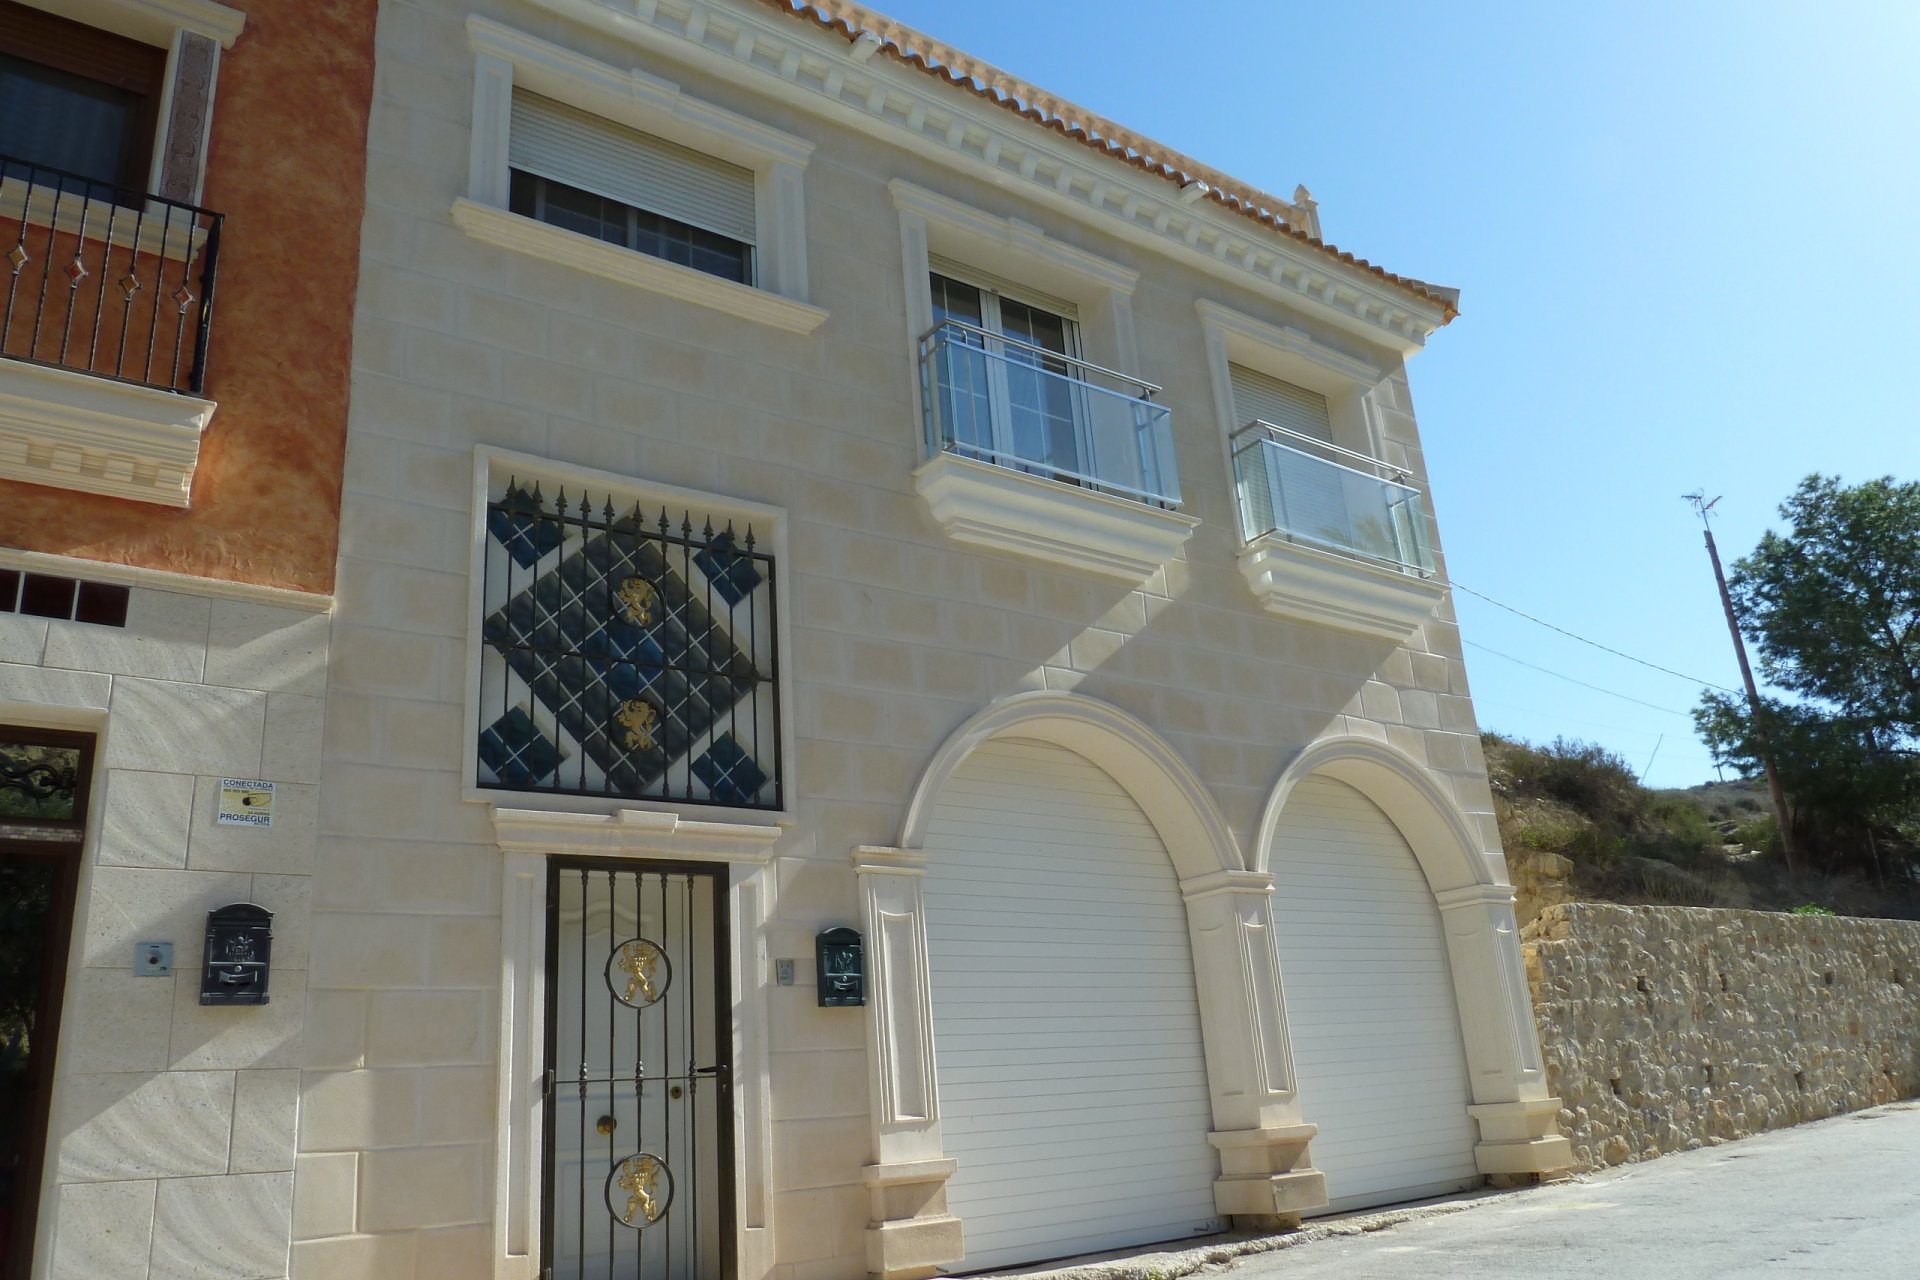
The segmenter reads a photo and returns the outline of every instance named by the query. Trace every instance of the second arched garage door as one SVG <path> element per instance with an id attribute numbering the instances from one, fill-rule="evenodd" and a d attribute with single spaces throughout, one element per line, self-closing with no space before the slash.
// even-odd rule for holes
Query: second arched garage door
<path id="1" fill-rule="evenodd" d="M 1286 802 L 1269 858 L 1275 877 L 1274 912 L 1302 1117 L 1320 1128 L 1310 1147 L 1313 1165 L 1326 1175 L 1331 1212 L 1408 1200 L 1470 1187 L 1478 1182 L 1465 1053 L 1438 908 L 1427 881 L 1404 837 L 1381 810 L 1354 788 L 1324 777 L 1307 777 Z"/>
<path id="2" fill-rule="evenodd" d="M 1185 909 L 1171 861 L 1144 813 L 1112 778 L 1081 756 L 1047 743 L 1000 740 L 978 748 L 942 789 L 925 840 L 928 870 L 924 885 L 939 1096 L 946 1153 L 959 1165 L 948 1186 L 950 1209 L 963 1220 L 967 1271 L 1189 1236 L 1217 1229 L 1211 1190 L 1218 1163 L 1209 1145 L 1210 1110 Z"/>

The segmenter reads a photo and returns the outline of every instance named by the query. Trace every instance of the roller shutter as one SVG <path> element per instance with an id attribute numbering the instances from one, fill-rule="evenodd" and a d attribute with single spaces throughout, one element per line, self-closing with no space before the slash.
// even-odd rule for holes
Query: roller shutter
<path id="1" fill-rule="evenodd" d="M 747 243 L 755 243 L 755 174 L 751 171 L 518 88 L 513 93 L 509 140 L 509 166 Z"/>
<path id="2" fill-rule="evenodd" d="M 948 1188 L 950 1208 L 963 1219 L 968 1271 L 1216 1231 L 1211 1187 L 1218 1163 L 1206 1140 L 1210 1109 L 1185 911 L 1170 858 L 1142 811 L 1108 775 L 1078 755 L 1045 743 L 997 741 L 978 749 L 942 791 L 925 843 L 929 866 L 924 888 L 931 968 L 937 1073 L 946 1154 L 959 1162 Z"/>
<path id="3" fill-rule="evenodd" d="M 1270 856 L 1276 882 L 1274 905 L 1287 1008 L 1303 1119 L 1320 1127 L 1310 1147 L 1314 1166 L 1326 1174 L 1332 1212 L 1437 1195 L 1478 1184 L 1467 1066 L 1440 918 L 1427 882 L 1407 842 L 1386 815 L 1356 790 L 1338 781 L 1310 776 L 1291 794 Z"/>

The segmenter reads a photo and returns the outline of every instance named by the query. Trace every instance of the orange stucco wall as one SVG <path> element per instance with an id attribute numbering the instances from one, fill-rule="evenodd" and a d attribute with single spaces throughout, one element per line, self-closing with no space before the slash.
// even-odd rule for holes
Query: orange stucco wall
<path id="1" fill-rule="evenodd" d="M 353 314 L 362 212 L 377 0 L 226 0 L 249 14 L 244 33 L 221 57 L 203 204 L 225 215 L 205 394 L 219 406 L 205 437 L 189 510 L 180 510 L 0 480 L 0 545 L 319 593 L 332 590 L 347 421 Z"/>

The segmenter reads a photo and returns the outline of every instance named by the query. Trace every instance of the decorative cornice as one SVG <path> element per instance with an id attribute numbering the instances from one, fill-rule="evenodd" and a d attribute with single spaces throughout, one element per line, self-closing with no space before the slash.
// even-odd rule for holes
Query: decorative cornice
<path id="1" fill-rule="evenodd" d="M 1043 229 L 1018 219 L 999 217 L 895 177 L 887 185 L 897 210 L 918 215 L 939 231 L 949 235 L 987 241 L 1000 250 L 1044 262 L 1052 268 L 1080 278 L 1092 285 L 1129 296 L 1138 284 L 1139 272 L 1046 235 Z"/>
<path id="2" fill-rule="evenodd" d="M 1139 584 L 1179 551 L 1200 521 L 1196 518 L 943 452 L 913 472 L 914 486 L 949 537 L 967 544 L 1035 558 L 1130 584 Z"/>
<path id="3" fill-rule="evenodd" d="M 492 805 L 491 814 L 498 846 L 507 854 L 602 856 L 752 864 L 766 864 L 781 833 L 779 825 L 686 820 L 676 813 L 623 809 L 610 814 L 514 809 Z"/>
<path id="4" fill-rule="evenodd" d="M 1204 329 L 1217 332 L 1231 341 L 1236 339 L 1267 351 L 1295 356 L 1327 370 L 1365 390 L 1387 378 L 1387 371 L 1369 362 L 1354 357 L 1318 341 L 1296 327 L 1270 324 L 1207 299 L 1200 299 L 1195 306 Z"/>
<path id="5" fill-rule="evenodd" d="M 1380 567 L 1346 556 L 1305 546 L 1271 534 L 1251 542 L 1240 554 L 1239 563 L 1247 582 L 1268 613 L 1281 617 L 1358 633 L 1399 644 L 1432 613 L 1446 593 L 1443 583 Z"/>
<path id="6" fill-rule="evenodd" d="M 61 488 L 182 508 L 189 506 L 202 435 L 216 410 L 214 401 L 93 376 L 82 372 L 0 359 L 0 477 Z"/>
<path id="7" fill-rule="evenodd" d="M 927 856 L 924 851 L 878 846 L 857 846 L 852 851 L 851 858 L 856 874 L 925 876 L 927 868 Z"/>
<path id="8" fill-rule="evenodd" d="M 1513 888 L 1504 884 L 1476 884 L 1440 891 L 1435 896 L 1439 909 L 1445 911 L 1477 906 L 1510 907 L 1515 901 Z"/>
<path id="9" fill-rule="evenodd" d="M 1460 291 L 1390 272 L 1322 241 L 1317 205 L 1304 185 L 1297 186 L 1293 201 L 1282 200 L 1066 100 L 1035 87 L 987 63 L 891 19 L 842 0 L 758 0 L 781 13 L 812 22 L 851 41 L 858 62 L 882 51 L 900 62 L 1126 164 L 1175 184 L 1183 205 L 1209 200 L 1445 307 L 1447 321 L 1456 314 Z"/>
<path id="10" fill-rule="evenodd" d="M 1327 320 L 1409 354 L 1452 316 L 1451 306 L 1346 255 L 1289 231 L 1282 221 L 1252 225 L 1237 211 L 1207 200 L 1187 201 L 1161 178 L 1077 144 L 1065 130 L 1034 129 L 1028 120 L 1011 120 L 990 100 L 962 98 L 909 68 L 859 55 L 863 46 L 818 30 L 808 39 L 784 6 L 769 7 L 766 18 L 702 0 L 631 0 L 617 8 L 604 0 L 528 0 L 540 8 L 678 60 L 689 62 L 815 113 L 832 113 L 863 131 L 989 178 L 998 185 L 1264 294 L 1277 294 Z"/>
<path id="11" fill-rule="evenodd" d="M 1183 898 L 1190 902 L 1220 894 L 1242 894 L 1260 897 L 1270 896 L 1274 890 L 1274 875 L 1269 871 L 1224 870 L 1180 881 L 1180 888 Z"/>

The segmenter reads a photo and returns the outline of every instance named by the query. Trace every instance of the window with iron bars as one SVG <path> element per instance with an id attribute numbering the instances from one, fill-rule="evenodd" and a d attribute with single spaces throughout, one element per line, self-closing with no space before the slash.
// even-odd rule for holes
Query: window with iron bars
<path id="1" fill-rule="evenodd" d="M 759 547 L 754 528 L 718 514 L 643 508 L 607 495 L 560 489 L 549 499 L 539 484 L 510 479 L 489 498 L 486 520 L 477 781 L 484 788 L 759 809 L 782 807 L 782 779 L 775 556 Z"/>

